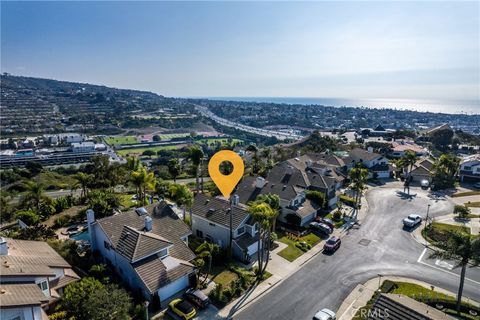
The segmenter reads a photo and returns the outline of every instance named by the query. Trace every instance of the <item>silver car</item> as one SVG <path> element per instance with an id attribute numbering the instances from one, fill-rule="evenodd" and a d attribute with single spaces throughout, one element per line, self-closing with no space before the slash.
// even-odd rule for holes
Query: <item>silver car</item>
<path id="1" fill-rule="evenodd" d="M 336 314 L 331 310 L 324 308 L 316 313 L 313 317 L 313 320 L 336 320 Z"/>

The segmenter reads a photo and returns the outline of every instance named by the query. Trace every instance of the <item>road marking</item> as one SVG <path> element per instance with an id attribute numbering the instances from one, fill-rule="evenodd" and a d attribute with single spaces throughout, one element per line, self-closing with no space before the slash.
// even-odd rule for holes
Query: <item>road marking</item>
<path id="1" fill-rule="evenodd" d="M 418 262 L 422 262 L 420 261 L 424 258 L 423 257 L 427 251 L 429 249 L 425 248 L 420 256 L 417 261 Z"/>
<path id="2" fill-rule="evenodd" d="M 452 270 L 454 267 L 455 266 L 445 261 L 438 259 L 435 261 L 435 265 L 439 266 L 440 267 L 445 268 L 449 270 Z"/>
<path id="3" fill-rule="evenodd" d="M 455 276 L 460 278 L 460 275 L 457 274 L 453 272 L 446 270 L 443 268 L 436 266 L 432 265 L 422 261 L 423 258 L 428 249 L 429 248 L 425 248 L 420 256 L 417 261 L 417 262 L 430 267 L 438 270 Z M 479 285 L 480 285 L 480 282 L 465 277 L 465 280 L 467 280 Z M 451 265 L 444 261 L 438 260 L 435 263 L 436 265 L 438 261 L 440 265 L 445 264 L 451 266 Z"/>

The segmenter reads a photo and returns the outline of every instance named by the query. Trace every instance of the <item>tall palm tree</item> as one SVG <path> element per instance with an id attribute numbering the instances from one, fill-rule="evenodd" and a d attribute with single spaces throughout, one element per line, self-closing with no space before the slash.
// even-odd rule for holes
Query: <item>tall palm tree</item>
<path id="1" fill-rule="evenodd" d="M 365 184 L 367 180 L 368 176 L 368 170 L 363 167 L 359 166 L 350 170 L 349 175 L 351 182 L 351 189 L 355 191 L 355 205 L 353 215 L 354 218 L 356 218 L 358 211 L 358 207 L 361 202 L 361 198 L 362 194 L 365 189 Z"/>
<path id="2" fill-rule="evenodd" d="M 149 172 L 145 167 L 141 166 L 138 170 L 131 172 L 131 181 L 136 188 L 137 195 L 143 205 L 146 201 L 146 190 L 154 190 L 156 181 L 155 177 L 153 172 Z"/>
<path id="3" fill-rule="evenodd" d="M 29 181 L 25 184 L 26 190 L 26 191 L 23 197 L 22 202 L 22 203 L 26 204 L 29 208 L 32 208 L 36 210 L 36 213 L 39 213 L 41 203 L 48 197 L 44 195 L 45 191 L 43 184 L 39 183 L 35 181 Z"/>
<path id="4" fill-rule="evenodd" d="M 186 209 L 190 209 L 192 207 L 193 203 L 193 198 L 194 200 L 193 194 L 187 186 L 178 184 L 172 184 L 169 190 L 170 196 L 177 204 L 179 206 L 183 208 L 183 218 L 185 222 L 186 220 Z M 190 211 L 190 225 L 191 227 L 192 219 L 192 214 Z"/>
<path id="5" fill-rule="evenodd" d="M 198 258 L 205 259 L 203 260 L 208 259 L 208 267 L 207 276 L 212 273 L 211 272 L 213 256 L 219 253 L 220 249 L 219 245 L 211 243 L 204 241 L 200 246 L 199 245 L 195 251 L 195 254 L 196 252 Z M 207 278 L 208 277 L 205 277 L 205 282 Z"/>
<path id="6" fill-rule="evenodd" d="M 81 196 L 82 198 L 86 198 L 88 195 L 88 187 L 91 182 L 93 178 L 93 175 L 84 173 L 85 172 L 79 172 L 73 176 L 76 181 L 74 187 L 80 187 L 82 191 Z"/>
<path id="7" fill-rule="evenodd" d="M 407 172 L 405 179 L 405 186 L 407 189 L 409 195 L 410 189 L 411 172 L 413 169 L 413 167 L 417 160 L 417 156 L 415 152 L 410 150 L 407 150 L 404 155 L 399 161 L 399 163 L 402 167 L 406 168 Z"/>
<path id="8" fill-rule="evenodd" d="M 194 168 L 196 181 L 196 186 L 195 193 L 199 193 L 199 168 L 201 163 L 204 156 L 203 150 L 198 146 L 193 146 L 189 148 L 187 158 L 191 160 Z"/>
<path id="9" fill-rule="evenodd" d="M 174 181 L 174 183 L 176 183 L 176 179 L 179 174 L 180 174 L 181 168 L 179 160 L 177 158 L 173 158 L 168 161 L 167 165 L 169 173 L 172 177 Z"/>
<path id="10" fill-rule="evenodd" d="M 456 267 L 461 267 L 461 271 L 460 282 L 457 297 L 457 303 L 456 308 L 459 313 L 460 311 L 461 301 L 462 297 L 466 271 L 467 266 L 470 262 L 474 267 L 480 265 L 480 238 L 476 238 L 469 234 L 461 233 L 452 231 L 448 231 L 448 241 L 440 241 L 433 244 L 441 250 L 435 252 L 432 256 L 443 259 L 453 260 L 457 261 Z"/>
<path id="11" fill-rule="evenodd" d="M 442 154 L 434 164 L 433 182 L 435 186 L 441 188 L 445 188 L 452 187 L 455 181 L 455 176 L 457 172 L 459 165 L 460 160 L 455 155 L 451 154 Z"/>
<path id="12" fill-rule="evenodd" d="M 276 216 L 275 210 L 271 208 L 269 204 L 264 202 L 254 202 L 249 205 L 248 211 L 259 226 L 258 247 L 257 252 L 258 262 L 258 276 L 261 277 L 264 273 L 268 264 L 270 258 L 269 256 L 270 230 L 272 218 Z"/>
<path id="13" fill-rule="evenodd" d="M 261 194 L 263 195 L 259 195 L 256 199 L 257 202 L 264 202 L 268 204 L 275 211 L 275 215 L 272 217 L 271 224 L 271 232 L 275 232 L 276 228 L 276 220 L 280 212 L 280 198 L 278 195 L 274 194 Z"/>

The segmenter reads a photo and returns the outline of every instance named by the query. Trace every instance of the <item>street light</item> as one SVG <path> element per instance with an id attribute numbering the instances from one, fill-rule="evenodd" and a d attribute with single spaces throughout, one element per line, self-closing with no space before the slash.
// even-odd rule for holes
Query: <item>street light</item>
<path id="1" fill-rule="evenodd" d="M 429 211 L 431 204 L 428 204 L 427 208 L 426 221 L 426 226 L 428 226 L 429 216 Z"/>
<path id="2" fill-rule="evenodd" d="M 145 310 L 145 312 L 146 320 L 149 320 L 149 314 L 148 310 L 149 302 L 148 300 L 144 302 Z"/>

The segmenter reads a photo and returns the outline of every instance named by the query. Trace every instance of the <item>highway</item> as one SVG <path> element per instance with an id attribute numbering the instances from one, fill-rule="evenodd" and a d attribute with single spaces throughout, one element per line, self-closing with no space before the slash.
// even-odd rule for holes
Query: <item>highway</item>
<path id="1" fill-rule="evenodd" d="M 275 137 L 280 140 L 284 140 L 288 139 L 293 140 L 297 140 L 303 138 L 304 136 L 299 135 L 291 133 L 280 131 L 261 129 L 249 126 L 236 122 L 225 119 L 218 116 L 211 112 L 207 107 L 203 106 L 195 105 L 196 110 L 200 112 L 203 116 L 207 117 L 220 124 L 225 126 L 235 128 L 247 132 L 263 136 L 270 137 Z"/>

